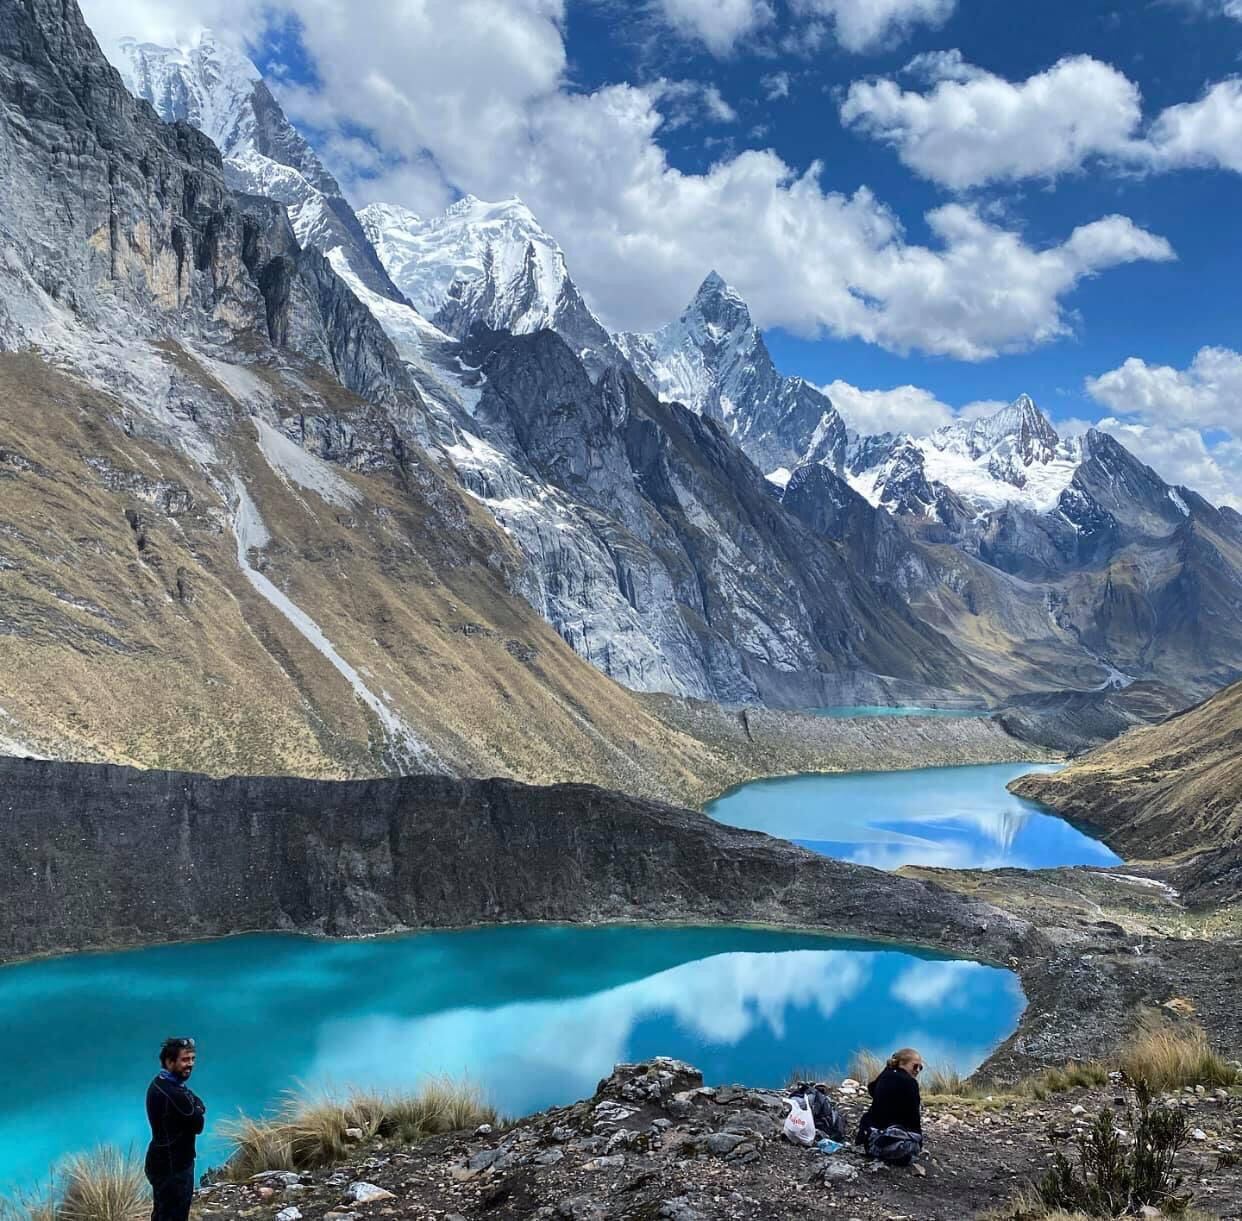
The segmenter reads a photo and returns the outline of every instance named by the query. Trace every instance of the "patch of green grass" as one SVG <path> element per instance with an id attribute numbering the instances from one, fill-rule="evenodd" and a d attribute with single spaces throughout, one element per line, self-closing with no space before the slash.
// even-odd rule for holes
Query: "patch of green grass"
<path id="1" fill-rule="evenodd" d="M 1071 1061 L 1064 1065 L 1048 1068 L 1041 1073 L 1026 1079 L 1019 1084 L 1018 1091 L 1042 1101 L 1053 1094 L 1076 1088 L 1089 1088 L 1101 1086 L 1108 1082 L 1110 1069 L 1107 1065 L 1094 1061 L 1082 1063 Z"/>

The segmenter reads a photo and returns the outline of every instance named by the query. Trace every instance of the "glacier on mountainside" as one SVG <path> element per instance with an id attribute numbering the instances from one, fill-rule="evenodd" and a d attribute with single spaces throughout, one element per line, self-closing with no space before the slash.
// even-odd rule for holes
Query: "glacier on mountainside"
<path id="1" fill-rule="evenodd" d="M 439 215 L 427 219 L 396 205 L 375 203 L 361 210 L 358 217 L 392 280 L 419 312 L 455 338 L 464 339 L 475 325 L 522 335 L 549 328 L 560 334 L 594 374 L 622 361 L 612 338 L 586 304 L 568 272 L 564 252 L 517 196 L 491 204 L 468 194 Z"/>
<path id="2" fill-rule="evenodd" d="M 228 185 L 236 191 L 265 197 L 285 205 L 298 243 L 327 255 L 336 248 L 346 248 L 357 273 L 374 292 L 395 300 L 401 299 L 372 249 L 339 184 L 307 142 L 288 121 L 256 66 L 226 40 L 206 29 L 187 47 L 166 47 L 125 38 L 116 45 L 113 57 L 127 87 L 134 95 L 149 102 L 165 122 L 184 121 L 204 132 L 220 149 Z"/>
<path id="3" fill-rule="evenodd" d="M 845 466 L 850 485 L 873 504 L 893 511 L 944 519 L 938 505 L 938 491 L 946 489 L 979 513 L 1013 504 L 1037 513 L 1054 512 L 1084 457 L 1080 439 L 1062 440 L 1043 413 L 1026 394 L 1013 403 L 982 419 L 954 421 L 923 437 L 905 434 L 855 438 L 849 446 Z"/>

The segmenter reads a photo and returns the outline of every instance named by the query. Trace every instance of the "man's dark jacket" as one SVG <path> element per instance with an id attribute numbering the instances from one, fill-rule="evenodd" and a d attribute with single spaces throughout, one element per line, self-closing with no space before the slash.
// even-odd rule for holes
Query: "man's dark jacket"
<path id="1" fill-rule="evenodd" d="M 146 1107 L 152 1133 L 145 1164 L 147 1178 L 154 1183 L 192 1168 L 196 1157 L 195 1137 L 205 1129 L 205 1104 L 184 1083 L 175 1083 L 158 1074 L 147 1089 Z"/>

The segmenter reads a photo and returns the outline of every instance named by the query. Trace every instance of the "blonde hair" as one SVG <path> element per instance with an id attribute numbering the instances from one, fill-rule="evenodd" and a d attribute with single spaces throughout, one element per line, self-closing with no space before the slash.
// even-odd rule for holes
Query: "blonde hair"
<path id="1" fill-rule="evenodd" d="M 920 1059 L 921 1055 L 915 1048 L 905 1047 L 894 1052 L 889 1058 L 885 1067 L 894 1068 L 901 1067 L 903 1063 L 913 1059 Z"/>

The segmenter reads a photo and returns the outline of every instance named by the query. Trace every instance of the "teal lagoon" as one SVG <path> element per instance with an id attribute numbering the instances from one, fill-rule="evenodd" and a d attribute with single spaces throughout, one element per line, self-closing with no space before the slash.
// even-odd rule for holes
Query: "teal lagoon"
<path id="1" fill-rule="evenodd" d="M 820 717 L 846 719 L 865 717 L 935 717 L 958 718 L 978 718 L 991 716 L 991 712 L 987 710 L 942 708 L 911 706 L 854 705 L 816 708 L 808 710 L 813 714 Z"/>
<path id="2" fill-rule="evenodd" d="M 141 1153 L 145 1146 L 143 1099 L 162 1037 L 186 1033 L 198 1038 L 200 1063 L 192 1082 L 209 1106 L 209 1129 L 200 1143 L 199 1169 L 222 1162 L 228 1152 L 215 1127 L 222 1116 L 263 1113 L 289 1088 L 404 1090 L 432 1073 L 468 1076 L 506 1113 L 515 1115 L 588 1096 L 614 1063 L 661 1054 L 684 1058 L 702 1069 L 708 1082 L 780 1087 L 792 1070 L 842 1071 L 854 1050 L 917 1045 L 930 1060 L 970 1071 L 1015 1027 L 1025 1002 L 1015 976 L 1004 970 L 888 946 L 758 929 L 512 926 L 463 932 L 415 934 L 357 941 L 328 941 L 288 935 L 256 935 L 117 953 L 76 955 L 0 968 L 0 1191 L 37 1185 L 59 1157 L 106 1142 Z"/>
<path id="3" fill-rule="evenodd" d="M 1005 784 L 1023 774 L 1056 770 L 1058 765 L 1002 764 L 804 776 L 748 782 L 708 805 L 706 813 L 723 823 L 788 839 L 828 856 L 891 870 L 907 864 L 960 868 L 1043 868 L 1073 865 L 1113 866 L 1121 861 L 1109 848 L 1037 805 L 1008 793 Z"/>

